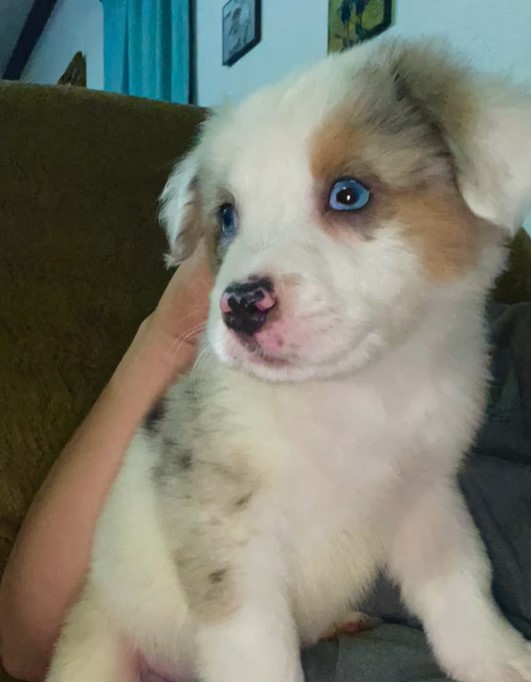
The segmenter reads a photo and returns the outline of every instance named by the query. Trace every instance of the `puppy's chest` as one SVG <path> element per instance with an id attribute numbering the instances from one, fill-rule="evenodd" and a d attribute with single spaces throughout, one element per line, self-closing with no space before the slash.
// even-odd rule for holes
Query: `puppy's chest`
<path id="1" fill-rule="evenodd" d="M 186 560 L 180 574 L 190 593 L 196 584 L 200 567 L 206 570 L 205 586 L 209 575 L 238 561 L 241 546 L 256 533 L 265 532 L 281 552 L 297 621 L 303 638 L 311 639 L 348 608 L 349 601 L 368 583 L 381 554 L 377 529 L 382 513 L 382 497 L 393 476 L 400 448 L 390 419 L 386 428 L 382 428 L 382 411 L 375 400 L 370 407 L 347 391 L 323 395 L 322 391 L 282 387 L 260 386 L 247 393 L 237 390 L 212 392 L 192 432 L 195 436 L 192 458 L 183 469 L 176 457 L 167 461 L 170 484 L 166 516 L 171 519 L 171 534 L 179 539 L 179 553 Z"/>
<path id="2" fill-rule="evenodd" d="M 247 401 L 245 411 L 241 418 L 253 426 L 252 432 L 256 434 L 254 445 L 258 452 L 257 461 L 266 457 L 272 469 L 298 478 L 306 471 L 320 489 L 326 482 L 341 489 L 345 486 L 359 485 L 360 489 L 367 489 L 373 479 L 377 480 L 388 471 L 390 466 L 403 452 L 403 404 L 399 410 L 389 408 L 380 395 L 370 395 L 343 387 L 335 390 L 316 387 L 303 391 L 291 386 L 277 391 L 267 400 Z"/>
<path id="3" fill-rule="evenodd" d="M 370 582 L 382 558 L 382 545 L 378 530 L 381 517 L 377 490 L 372 480 L 363 486 L 353 470 L 343 465 L 333 466 L 333 462 L 318 462 L 310 460 L 298 470 L 284 471 L 281 480 L 275 480 L 267 494 L 266 522 L 279 540 L 293 612 L 302 639 L 309 642 L 319 637 L 334 621 L 339 620 L 358 600 L 360 594 Z"/>
<path id="4" fill-rule="evenodd" d="M 243 469 L 249 468 L 254 480 L 263 482 L 264 495 L 270 496 L 269 508 L 282 510 L 294 526 L 305 526 L 309 518 L 321 517 L 338 526 L 353 509 L 370 507 L 386 482 L 395 476 L 397 463 L 412 447 L 411 433 L 403 434 L 403 410 L 389 409 L 380 396 L 349 386 L 251 386 L 238 386 L 223 393 L 223 404 L 210 403 L 207 424 L 219 419 L 217 431 L 206 430 L 200 441 L 208 452 L 207 459 L 241 473 Z M 334 512 L 338 509 L 342 510 L 339 516 Z"/>

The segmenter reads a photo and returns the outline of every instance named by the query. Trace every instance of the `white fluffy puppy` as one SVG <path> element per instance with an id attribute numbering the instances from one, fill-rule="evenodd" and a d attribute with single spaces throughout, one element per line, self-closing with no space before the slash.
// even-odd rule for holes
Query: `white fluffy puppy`
<path id="1" fill-rule="evenodd" d="M 439 664 L 460 682 L 531 682 L 531 646 L 504 620 L 491 595 L 491 573 L 484 548 L 456 484 L 456 474 L 481 422 L 489 377 L 483 301 L 504 261 L 503 240 L 519 223 L 531 191 L 531 100 L 502 84 L 486 82 L 427 45 L 376 42 L 326 59 L 304 74 L 255 94 L 240 106 L 209 118 L 196 148 L 179 164 L 164 190 L 162 214 L 175 262 L 185 257 L 204 234 L 216 276 L 207 331 L 195 369 L 168 393 L 159 416 L 136 435 L 97 528 L 87 585 L 65 624 L 47 682 L 123 682 L 135 679 L 139 660 L 172 678 L 188 666 L 202 682 L 297 682 L 303 678 L 298 649 L 349 615 L 381 569 L 399 584 L 405 602 L 421 619 Z"/>

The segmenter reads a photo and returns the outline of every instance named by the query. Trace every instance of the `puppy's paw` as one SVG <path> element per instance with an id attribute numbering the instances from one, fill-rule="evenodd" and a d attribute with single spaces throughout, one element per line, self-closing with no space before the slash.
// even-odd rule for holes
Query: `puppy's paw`
<path id="1" fill-rule="evenodd" d="M 462 682 L 531 682 L 531 643 L 522 640 L 511 642 L 509 646 L 503 648 L 499 651 L 493 651 L 488 653 L 474 664 L 469 665 L 464 673 L 455 677 Z"/>
<path id="2" fill-rule="evenodd" d="M 362 612 L 352 611 L 347 614 L 346 617 L 336 624 L 322 635 L 321 639 L 326 640 L 335 639 L 342 635 L 355 635 L 370 630 L 374 629 L 380 625 L 382 621 L 378 618 L 370 616 Z"/>
<path id="3" fill-rule="evenodd" d="M 531 642 L 524 642 L 521 653 L 511 663 L 511 668 L 514 669 L 515 679 L 518 682 L 531 682 Z"/>

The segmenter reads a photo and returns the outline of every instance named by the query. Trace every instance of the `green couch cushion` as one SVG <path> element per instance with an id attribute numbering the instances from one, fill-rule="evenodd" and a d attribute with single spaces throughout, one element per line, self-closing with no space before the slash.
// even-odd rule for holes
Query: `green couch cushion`
<path id="1" fill-rule="evenodd" d="M 154 307 L 169 276 L 163 265 L 165 238 L 156 220 L 158 196 L 176 158 L 189 148 L 204 114 L 202 110 L 81 89 L 0 83 L 0 447 L 0 574 L 15 535 L 28 506 L 56 456 L 92 405 L 129 343 L 139 323 Z"/>

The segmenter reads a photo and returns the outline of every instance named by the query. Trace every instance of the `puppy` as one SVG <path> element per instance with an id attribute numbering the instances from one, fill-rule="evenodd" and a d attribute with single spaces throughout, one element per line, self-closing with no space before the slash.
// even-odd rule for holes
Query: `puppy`
<path id="1" fill-rule="evenodd" d="M 421 619 L 438 662 L 447 674 L 462 682 L 531 682 L 531 646 L 504 620 L 491 595 L 491 573 L 485 551 L 456 484 L 456 474 L 481 422 L 488 379 L 484 300 L 504 261 L 503 241 L 519 223 L 531 192 L 531 100 L 501 83 L 488 83 L 428 45 L 374 42 L 328 58 L 301 75 L 257 93 L 239 107 L 213 115 L 203 128 L 198 145 L 177 167 L 163 191 L 161 216 L 171 243 L 171 261 L 181 262 L 204 235 L 216 278 L 206 332 L 195 368 L 168 392 L 157 418 L 137 433 L 98 525 L 87 584 L 65 623 L 47 682 L 122 682 L 135 679 L 139 661 L 173 679 L 186 670 L 203 682 L 298 682 L 303 679 L 298 647 L 316 640 L 355 608 L 381 569 L 399 584 L 404 601 Z"/>

